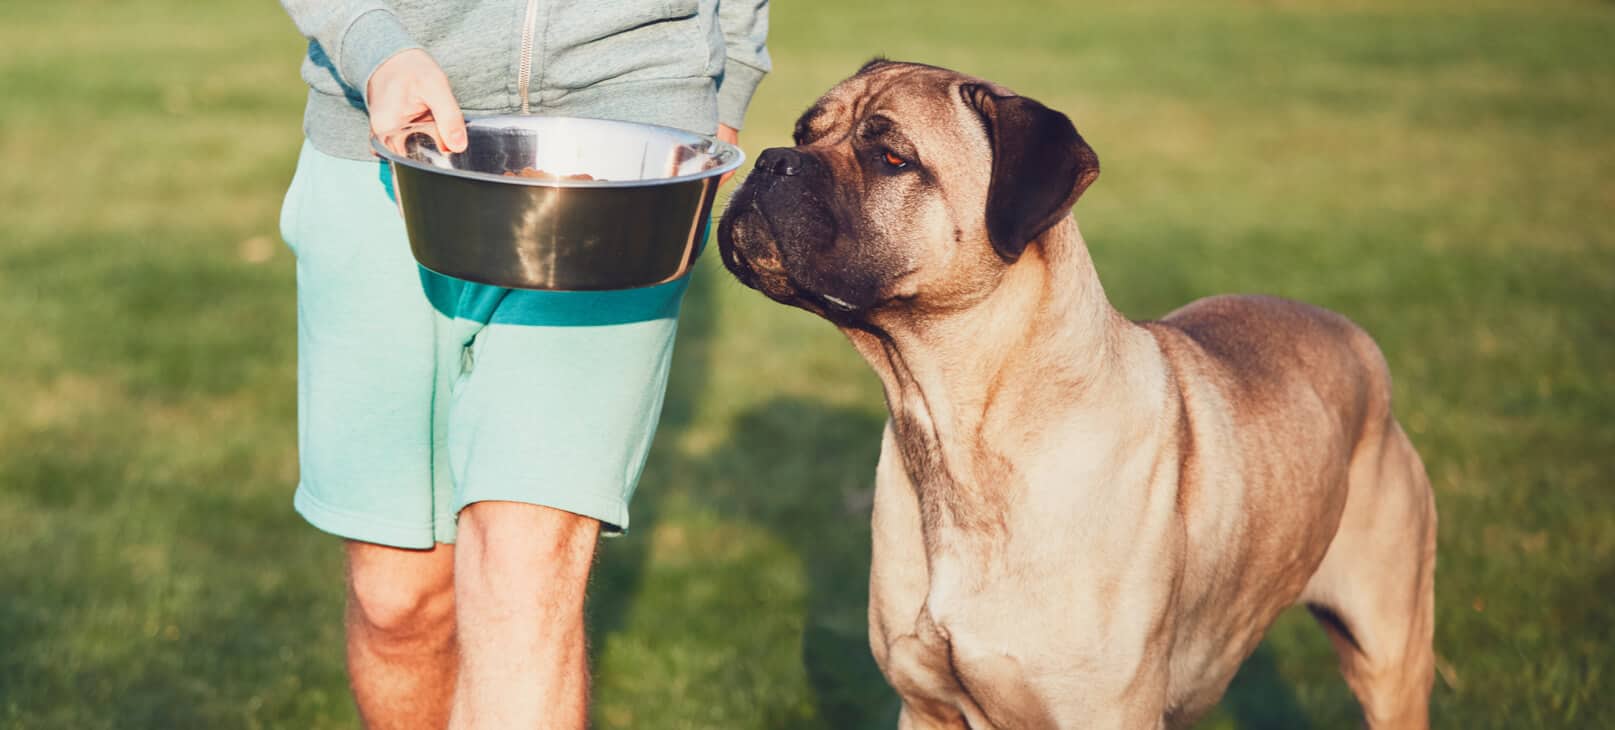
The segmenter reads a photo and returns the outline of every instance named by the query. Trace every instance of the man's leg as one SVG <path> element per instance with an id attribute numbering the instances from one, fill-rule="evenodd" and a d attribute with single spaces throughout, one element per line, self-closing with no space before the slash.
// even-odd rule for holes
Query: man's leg
<path id="1" fill-rule="evenodd" d="M 370 730 L 442 730 L 448 723 L 458 664 L 454 598 L 454 545 L 440 544 L 429 550 L 408 550 L 349 540 L 348 549 L 347 657 L 350 681 L 364 726 Z"/>
<path id="2" fill-rule="evenodd" d="M 305 142 L 282 213 L 280 230 L 297 257 L 299 484 L 293 504 L 317 528 L 348 539 L 347 653 L 352 686 L 362 718 L 372 730 L 445 727 L 456 668 L 452 586 L 453 550 L 454 521 L 452 480 L 436 459 L 437 316 L 420 283 L 420 269 L 409 252 L 405 228 L 385 183 L 389 169 L 375 160 L 349 160 L 327 155 Z"/>
<path id="3" fill-rule="evenodd" d="M 450 728 L 457 730 L 583 729 L 587 723 L 588 672 L 583 608 L 587 584 L 599 532 L 598 520 L 538 505 L 493 501 L 472 503 L 460 512 L 454 574 L 461 657 Z"/>
<path id="4" fill-rule="evenodd" d="M 597 292 L 509 291 L 425 273 L 421 282 L 438 311 L 438 365 L 437 414 L 444 422 L 434 464 L 447 465 L 452 475 L 457 522 L 454 577 L 461 660 L 450 727 L 456 730 L 582 729 L 587 722 L 588 674 L 583 607 L 596 541 L 603 529 L 625 530 L 629 525 L 628 505 L 653 439 L 669 371 L 679 305 L 688 279 L 636 290 Z"/>

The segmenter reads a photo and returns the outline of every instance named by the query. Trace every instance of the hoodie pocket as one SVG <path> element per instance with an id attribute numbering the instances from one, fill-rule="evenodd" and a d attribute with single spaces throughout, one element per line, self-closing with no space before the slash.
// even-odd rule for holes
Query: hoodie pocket
<path id="1" fill-rule="evenodd" d="M 535 83 L 547 88 L 572 90 L 606 83 L 694 77 L 709 74 L 713 52 L 713 40 L 716 36 L 721 51 L 721 35 L 713 34 L 715 4 L 704 6 L 701 0 L 663 0 L 654 3 L 641 0 L 573 0 L 555 3 L 545 28 L 540 69 L 535 69 Z"/>

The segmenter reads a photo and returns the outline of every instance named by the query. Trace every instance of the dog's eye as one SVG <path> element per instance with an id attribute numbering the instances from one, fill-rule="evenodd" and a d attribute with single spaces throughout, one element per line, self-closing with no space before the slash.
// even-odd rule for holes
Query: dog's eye
<path id="1" fill-rule="evenodd" d="M 901 169 L 907 167 L 909 163 L 905 160 L 889 150 L 883 152 L 882 160 L 889 166 L 895 169 Z"/>

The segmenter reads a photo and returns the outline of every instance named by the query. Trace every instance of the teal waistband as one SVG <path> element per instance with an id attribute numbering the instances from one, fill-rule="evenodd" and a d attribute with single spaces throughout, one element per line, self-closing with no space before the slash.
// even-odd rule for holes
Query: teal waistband
<path id="1" fill-rule="evenodd" d="M 431 305 L 445 316 L 479 323 L 536 326 L 603 326 L 677 317 L 683 295 L 689 284 L 690 274 L 666 283 L 634 289 L 605 291 L 559 291 L 511 289 L 459 279 L 419 267 L 423 289 Z M 396 201 L 391 165 L 380 161 L 378 175 L 390 199 Z"/>
<path id="2" fill-rule="evenodd" d="M 689 275 L 655 286 L 625 290 L 577 292 L 510 289 L 467 281 L 439 274 L 422 267 L 420 273 L 423 288 L 432 306 L 445 316 L 479 323 L 536 326 L 603 326 L 677 317 L 682 298 L 689 282 Z"/>

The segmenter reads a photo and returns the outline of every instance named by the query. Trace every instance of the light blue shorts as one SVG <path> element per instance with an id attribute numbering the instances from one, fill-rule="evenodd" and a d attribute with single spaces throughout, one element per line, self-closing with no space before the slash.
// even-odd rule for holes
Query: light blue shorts
<path id="1" fill-rule="evenodd" d="M 658 422 L 675 338 L 676 318 L 689 277 L 655 287 L 615 292 L 547 292 L 503 289 L 451 279 L 420 268 L 411 256 L 400 215 L 390 196 L 390 177 L 382 163 L 334 158 L 305 143 L 281 216 L 282 235 L 297 257 L 299 442 L 301 475 L 294 506 L 312 525 L 345 538 L 400 547 L 421 548 L 454 541 L 457 514 L 466 504 L 493 499 L 548 506 L 598 519 L 609 533 L 627 529 L 629 505 Z"/>

